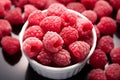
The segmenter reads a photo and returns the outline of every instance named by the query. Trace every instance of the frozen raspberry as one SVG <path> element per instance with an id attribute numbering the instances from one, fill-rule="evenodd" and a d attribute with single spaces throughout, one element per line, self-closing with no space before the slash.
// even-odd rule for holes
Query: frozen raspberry
<path id="1" fill-rule="evenodd" d="M 116 18 L 117 21 L 120 25 L 120 8 L 117 13 Z"/>
<path id="2" fill-rule="evenodd" d="M 44 9 L 45 6 L 47 2 L 47 0 L 28 0 L 29 3 L 40 9 Z"/>
<path id="3" fill-rule="evenodd" d="M 70 64 L 71 62 L 70 58 L 71 60 L 70 54 L 67 50 L 63 49 L 61 50 L 55 54 L 53 54 L 53 61 L 56 65 L 57 66 L 66 66 Z"/>
<path id="4" fill-rule="evenodd" d="M 110 52 L 110 56 L 112 60 L 113 63 L 117 63 L 120 64 L 120 47 L 117 47 L 111 50 L 113 51 Z"/>
<path id="5" fill-rule="evenodd" d="M 71 12 L 67 11 L 63 12 L 63 14 L 61 16 L 62 19 L 64 19 L 63 25 L 67 27 L 68 26 L 72 26 L 76 23 L 77 17 L 77 15 Z"/>
<path id="6" fill-rule="evenodd" d="M 66 7 L 70 9 L 74 10 L 80 13 L 86 10 L 86 9 L 83 4 L 82 4 L 78 2 L 70 2 L 72 3 L 68 3 Z"/>
<path id="7" fill-rule="evenodd" d="M 97 49 L 93 52 L 93 53 L 91 57 L 90 58 L 89 63 L 92 67 L 97 68 L 101 68 L 102 70 L 105 66 L 107 62 L 107 57 L 105 53 L 106 52 L 101 51 L 103 50 Z"/>
<path id="8" fill-rule="evenodd" d="M 60 51 L 58 50 L 62 49 L 63 44 L 64 42 L 61 36 L 55 32 L 49 31 L 44 35 L 43 40 L 44 48 L 49 51 L 54 53 Z"/>
<path id="9" fill-rule="evenodd" d="M 43 31 L 40 26 L 31 26 L 25 31 L 23 39 L 24 40 L 29 37 L 35 37 L 41 40 L 42 40 L 44 34 Z"/>
<path id="10" fill-rule="evenodd" d="M 29 24 L 30 25 L 39 25 L 40 23 L 46 16 L 47 15 L 43 14 L 41 10 L 36 10 L 34 11 L 30 14 L 28 18 Z"/>
<path id="11" fill-rule="evenodd" d="M 95 23 L 97 19 L 97 14 L 92 10 L 87 10 L 81 13 L 88 18 L 92 23 Z"/>
<path id="12" fill-rule="evenodd" d="M 22 13 L 20 8 L 15 8 L 13 9 L 8 11 L 5 16 L 4 18 L 10 22 L 12 24 L 19 24 L 23 23 Z"/>
<path id="13" fill-rule="evenodd" d="M 28 18 L 28 17 L 30 14 L 31 13 L 36 10 L 37 10 L 37 8 L 30 4 L 28 4 L 24 6 L 24 20 L 25 22 Z"/>
<path id="14" fill-rule="evenodd" d="M 44 65 L 50 65 L 52 61 L 52 57 L 51 53 L 45 50 L 43 50 L 38 54 L 37 58 L 38 62 Z"/>
<path id="15" fill-rule="evenodd" d="M 56 16 L 49 16 L 45 18 L 40 22 L 40 26 L 44 31 L 45 32 L 49 31 L 60 32 L 61 28 L 62 20 L 60 17 Z"/>
<path id="16" fill-rule="evenodd" d="M 73 43 L 69 45 L 69 49 L 71 53 L 73 61 L 78 62 L 80 62 L 84 60 L 87 56 L 90 50 L 90 47 L 86 42 L 82 41 L 75 41 L 77 42 L 73 42 Z"/>
<path id="17" fill-rule="evenodd" d="M 115 33 L 117 28 L 117 26 L 115 22 L 112 18 L 108 17 L 102 17 L 100 21 L 97 25 L 98 30 L 99 28 L 100 34 L 111 35 Z"/>
<path id="18" fill-rule="evenodd" d="M 23 8 L 25 4 L 26 5 L 28 2 L 28 0 L 12 0 L 13 4 L 17 7 Z"/>
<path id="19" fill-rule="evenodd" d="M 120 65 L 115 63 L 109 65 L 108 66 L 105 71 L 105 72 L 107 79 L 108 80 L 120 80 Z"/>
<path id="20" fill-rule="evenodd" d="M 90 71 L 88 75 L 88 80 L 107 80 L 105 73 L 102 69 L 94 69 Z"/>
<path id="21" fill-rule="evenodd" d="M 12 28 L 10 24 L 7 20 L 0 19 L 0 39 L 5 36 L 10 34 L 12 32 Z"/>
<path id="22" fill-rule="evenodd" d="M 18 39 L 8 36 L 6 36 L 2 38 L 1 43 L 3 50 L 10 55 L 13 55 L 17 53 L 20 49 L 20 44 Z"/>
<path id="23" fill-rule="evenodd" d="M 81 0 L 81 2 L 86 8 L 87 9 L 93 9 L 95 5 L 95 3 L 99 0 Z"/>
<path id="24" fill-rule="evenodd" d="M 74 42 L 75 41 L 77 41 L 78 37 L 79 37 L 78 32 L 76 29 L 69 26 L 70 27 L 67 27 L 63 28 L 61 32 L 60 31 L 60 36 L 63 38 L 65 46 L 66 45 L 68 45 Z"/>
<path id="25" fill-rule="evenodd" d="M 0 0 L 0 4 L 3 5 L 5 10 L 10 10 L 11 6 L 11 0 Z"/>
<path id="26" fill-rule="evenodd" d="M 27 56 L 30 56 L 28 57 L 33 58 L 37 56 L 43 47 L 43 45 L 42 41 L 37 38 L 33 37 L 28 37 L 30 38 L 25 39 L 25 42 L 24 40 L 22 47 L 23 45 L 23 50 Z"/>
<path id="27" fill-rule="evenodd" d="M 100 1 L 97 1 L 95 5 L 94 10 L 99 18 L 103 17 L 104 16 L 109 16 L 112 12 L 113 10 L 111 6 L 107 1 L 103 0 L 98 0 Z"/>
<path id="28" fill-rule="evenodd" d="M 59 2 L 56 0 L 47 0 L 47 2 L 45 6 L 46 10 L 51 4 Z"/>
<path id="29" fill-rule="evenodd" d="M 102 37 L 101 37 L 99 41 L 98 42 L 97 48 L 100 49 L 106 53 L 110 53 L 110 51 L 114 48 L 114 44 L 113 39 L 111 36 L 107 35 Z"/>
<path id="30" fill-rule="evenodd" d="M 4 18 L 5 14 L 5 10 L 3 5 L 0 3 L 0 18 Z"/>
<path id="31" fill-rule="evenodd" d="M 117 10 L 120 8 L 120 1 L 118 0 L 109 0 L 110 3 L 113 8 Z"/>
<path id="32" fill-rule="evenodd" d="M 54 3 L 52 4 L 48 7 L 48 15 L 54 15 L 59 16 L 68 9 L 63 5 L 59 3 Z"/>

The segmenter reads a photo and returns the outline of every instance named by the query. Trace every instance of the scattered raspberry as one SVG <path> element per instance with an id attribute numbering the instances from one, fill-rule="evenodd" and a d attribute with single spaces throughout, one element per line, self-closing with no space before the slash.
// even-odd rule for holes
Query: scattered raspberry
<path id="1" fill-rule="evenodd" d="M 120 47 L 119 47 L 112 49 L 112 51 L 110 52 L 110 56 L 112 60 L 113 63 L 117 63 L 120 64 Z"/>
<path id="2" fill-rule="evenodd" d="M 109 0 L 110 3 L 113 8 L 117 10 L 120 8 L 120 1 L 118 0 Z"/>
<path id="3" fill-rule="evenodd" d="M 12 32 L 12 28 L 10 24 L 7 20 L 0 19 L 0 39 L 5 36 L 10 34 Z"/>
<path id="4" fill-rule="evenodd" d="M 13 55 L 17 53 L 20 49 L 20 44 L 18 39 L 8 36 L 6 36 L 2 38 L 1 43 L 3 50 L 10 55 Z"/>
<path id="5" fill-rule="evenodd" d="M 105 53 L 106 52 L 101 51 L 103 50 L 97 49 L 93 52 L 93 53 L 91 57 L 90 58 L 89 63 L 92 67 L 97 68 L 101 68 L 102 70 L 105 66 L 107 62 L 107 57 Z"/>
<path id="6" fill-rule="evenodd" d="M 35 37 L 41 40 L 42 40 L 44 34 L 43 31 L 40 26 L 30 26 L 25 32 L 23 37 L 23 41 L 24 40 L 29 37 Z"/>
<path id="7" fill-rule="evenodd" d="M 95 23 L 97 19 L 97 14 L 92 10 L 87 10 L 81 13 L 88 18 L 92 23 Z"/>
<path id="8" fill-rule="evenodd" d="M 67 27 L 63 28 L 61 32 L 60 31 L 60 36 L 63 38 L 65 46 L 66 45 L 68 45 L 74 42 L 75 41 L 77 41 L 78 37 L 79 37 L 78 32 L 76 29 L 69 26 L 70 27 Z"/>
<path id="9" fill-rule="evenodd" d="M 40 26 L 44 31 L 45 32 L 49 31 L 60 32 L 61 28 L 62 20 L 60 17 L 56 16 L 49 16 L 45 18 L 40 22 Z"/>
<path id="10" fill-rule="evenodd" d="M 48 15 L 54 15 L 59 16 L 68 9 L 63 5 L 59 3 L 54 3 L 50 5 L 47 10 L 48 10 Z"/>
<path id="11" fill-rule="evenodd" d="M 111 64 L 106 68 L 105 73 L 106 74 L 107 80 L 120 80 L 120 65 L 118 64 L 112 63 L 114 64 Z"/>
<path id="12" fill-rule="evenodd" d="M 70 2 L 72 3 L 68 3 L 66 7 L 70 9 L 74 10 L 80 13 L 86 10 L 86 9 L 83 4 L 82 4 L 78 2 Z"/>
<path id="13" fill-rule="evenodd" d="M 10 10 L 11 6 L 11 0 L 0 0 L 0 4 L 3 5 L 5 10 Z"/>
<path id="14" fill-rule="evenodd" d="M 59 2 L 66 5 L 71 2 L 75 2 L 77 0 L 56 0 Z"/>
<path id="15" fill-rule="evenodd" d="M 97 25 L 97 27 L 100 31 L 101 34 L 111 35 L 115 33 L 117 29 L 117 26 L 115 22 L 112 18 L 108 17 L 102 17 L 100 21 Z"/>
<path id="16" fill-rule="evenodd" d="M 72 54 L 71 58 L 72 56 L 73 61 L 78 62 L 80 62 L 84 60 L 87 56 L 90 50 L 90 47 L 86 42 L 82 41 L 75 41 L 77 42 L 73 42 L 73 43 L 69 45 L 69 49 L 71 52 L 71 56 Z"/>
<path id="17" fill-rule="evenodd" d="M 10 22 L 12 24 L 19 24 L 23 23 L 22 13 L 20 8 L 15 8 L 13 9 L 8 11 L 5 16 L 4 18 Z"/>
<path id="18" fill-rule="evenodd" d="M 70 58 L 71 60 L 70 54 L 67 50 L 63 49 L 58 52 L 59 53 L 53 54 L 53 59 L 54 63 L 58 66 L 68 66 L 71 62 Z"/>
<path id="19" fill-rule="evenodd" d="M 43 14 L 41 10 L 36 10 L 32 12 L 28 18 L 29 24 L 30 25 L 39 25 L 40 23 L 46 16 L 47 15 Z"/>
<path id="20" fill-rule="evenodd" d="M 102 69 L 93 69 L 93 71 L 92 69 L 88 75 L 88 80 L 107 80 L 105 73 Z"/>
<path id="21" fill-rule="evenodd" d="M 117 21 L 120 25 L 120 8 L 117 13 L 116 18 Z"/>
<path id="22" fill-rule="evenodd" d="M 0 5 L 0 18 L 4 18 L 6 10 L 5 12 L 5 10 L 3 5 L 1 3 Z"/>
<path id="23" fill-rule="evenodd" d="M 43 64 L 44 65 L 50 65 L 52 61 L 52 57 L 51 53 L 45 50 L 43 50 L 38 54 L 37 58 L 39 63 Z"/>
<path id="24" fill-rule="evenodd" d="M 28 2 L 28 0 L 12 0 L 13 4 L 17 7 L 23 8 L 25 4 L 26 5 Z"/>
<path id="25" fill-rule="evenodd" d="M 49 51 L 54 53 L 60 51 L 58 50 L 62 49 L 63 44 L 64 42 L 60 35 L 55 32 L 49 31 L 44 35 L 43 40 L 44 48 Z"/>
<path id="26" fill-rule="evenodd" d="M 113 39 L 111 36 L 107 35 L 102 37 L 101 37 L 99 41 L 98 42 L 97 48 L 100 49 L 106 53 L 110 53 L 110 51 L 114 48 L 114 44 Z"/>
<path id="27" fill-rule="evenodd" d="M 107 1 L 103 0 L 98 0 L 100 1 L 97 1 L 95 5 L 94 10 L 99 18 L 103 17 L 104 16 L 109 16 L 112 12 L 113 10 L 111 6 Z"/>
<path id="28" fill-rule="evenodd" d="M 46 10 L 51 4 L 59 2 L 56 0 L 47 0 L 47 2 L 45 6 Z"/>
<path id="29" fill-rule="evenodd" d="M 42 41 L 37 38 L 34 37 L 30 37 L 26 39 L 23 43 L 23 50 L 27 56 L 29 56 L 31 58 L 36 57 L 43 47 L 43 45 Z"/>

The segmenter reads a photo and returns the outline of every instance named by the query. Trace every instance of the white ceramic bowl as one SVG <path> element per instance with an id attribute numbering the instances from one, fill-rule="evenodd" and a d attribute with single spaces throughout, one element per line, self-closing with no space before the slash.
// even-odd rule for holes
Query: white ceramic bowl
<path id="1" fill-rule="evenodd" d="M 59 68 L 46 66 L 41 64 L 34 60 L 29 58 L 29 57 L 26 56 L 23 50 L 22 43 L 23 45 L 23 35 L 29 23 L 28 22 L 27 20 L 25 23 L 26 24 L 24 24 L 22 29 L 19 35 L 20 42 L 21 48 L 21 52 L 22 50 L 23 55 L 25 55 L 31 66 L 34 70 L 35 71 L 39 74 L 45 77 L 53 79 L 65 79 L 71 77 L 75 75 L 79 72 L 81 71 L 81 70 L 85 65 L 95 49 L 96 45 L 97 37 L 96 36 L 96 32 L 94 27 L 94 25 L 92 30 L 93 38 L 93 44 L 90 51 L 88 55 L 85 59 L 85 60 L 79 63 L 76 63 L 76 64 L 65 67 Z M 88 19 L 79 13 L 75 11 L 68 9 L 68 11 L 72 12 L 81 17 L 88 20 Z M 46 12 L 48 10 L 45 10 L 42 12 Z"/>

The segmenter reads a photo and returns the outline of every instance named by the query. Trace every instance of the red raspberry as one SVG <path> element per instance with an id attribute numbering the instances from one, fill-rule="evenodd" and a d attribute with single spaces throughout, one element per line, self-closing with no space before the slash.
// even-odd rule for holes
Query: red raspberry
<path id="1" fill-rule="evenodd" d="M 8 11 L 5 16 L 4 18 L 10 22 L 12 24 L 19 24 L 23 23 L 22 13 L 20 8 L 15 8 L 13 9 Z"/>
<path id="2" fill-rule="evenodd" d="M 117 10 L 120 8 L 120 1 L 118 0 L 109 0 L 110 3 L 113 8 Z"/>
<path id="3" fill-rule="evenodd" d="M 45 6 L 46 10 L 51 4 L 56 3 L 57 3 L 57 0 L 47 0 L 47 2 Z"/>
<path id="4" fill-rule="evenodd" d="M 110 53 L 110 51 L 114 48 L 114 44 L 113 39 L 111 36 L 107 35 L 102 37 L 101 37 L 99 41 L 98 42 L 97 48 L 100 49 L 106 53 Z"/>
<path id="5" fill-rule="evenodd" d="M 71 58 L 72 57 L 73 61 L 78 62 L 82 62 L 87 56 L 90 50 L 90 47 L 86 42 L 82 41 L 75 41 L 77 42 L 73 42 L 73 43 L 69 45 L 69 49 L 71 52 L 71 56 L 72 54 Z"/>
<path id="6" fill-rule="evenodd" d="M 111 35 L 115 33 L 117 29 L 117 26 L 115 22 L 112 18 L 108 17 L 102 17 L 100 21 L 97 25 L 97 27 L 100 31 L 101 34 Z"/>
<path id="7" fill-rule="evenodd" d="M 70 9 L 74 10 L 80 13 L 86 10 L 86 9 L 83 4 L 82 4 L 78 2 L 70 2 L 72 3 L 68 3 L 66 7 Z"/>
<path id="8" fill-rule="evenodd" d="M 10 24 L 7 20 L 0 19 L 0 39 L 5 36 L 10 34 L 12 32 L 12 28 Z"/>
<path id="9" fill-rule="evenodd" d="M 100 1 L 97 1 L 95 5 L 94 10 L 99 18 L 103 17 L 104 16 L 109 16 L 112 12 L 113 10 L 111 6 L 107 1 L 103 0 L 98 0 Z"/>
<path id="10" fill-rule="evenodd" d="M 77 41 L 78 37 L 79 37 L 78 32 L 76 29 L 69 26 L 70 27 L 67 27 L 63 28 L 61 32 L 60 31 L 60 36 L 63 38 L 65 46 L 66 45 L 68 45 L 74 42 L 75 41 Z"/>
<path id="11" fill-rule="evenodd" d="M 112 63 L 114 64 L 111 64 L 106 68 L 105 73 L 106 74 L 107 80 L 120 80 L 120 65 L 118 64 Z"/>
<path id="12" fill-rule="evenodd" d="M 11 6 L 11 0 L 0 0 L 0 4 L 3 5 L 5 10 L 10 10 Z"/>
<path id="13" fill-rule="evenodd" d="M 97 14 L 92 10 L 87 10 L 81 13 L 88 18 L 92 23 L 95 23 L 97 19 Z"/>
<path id="14" fill-rule="evenodd" d="M 45 32 L 49 31 L 60 32 L 61 28 L 62 19 L 60 17 L 56 16 L 49 16 L 45 18 L 40 22 L 40 26 L 44 31 Z"/>
<path id="15" fill-rule="evenodd" d="M 26 5 L 28 2 L 28 0 L 12 0 L 13 4 L 17 7 L 23 8 L 25 4 Z"/>
<path id="16" fill-rule="evenodd" d="M 63 49 L 61 50 L 55 54 L 53 54 L 53 61 L 56 65 L 57 66 L 66 66 L 70 64 L 71 62 L 70 58 L 71 60 L 70 54 L 67 50 Z"/>
<path id="17" fill-rule="evenodd" d="M 43 50 L 38 54 L 37 58 L 38 62 L 44 65 L 50 65 L 52 61 L 52 57 L 51 53 L 45 50 Z"/>
<path id="18" fill-rule="evenodd" d="M 68 9 L 63 5 L 59 3 L 54 3 L 50 5 L 47 10 L 48 10 L 48 15 L 54 15 L 59 16 Z"/>
<path id="19" fill-rule="evenodd" d="M 36 10 L 32 12 L 28 18 L 29 24 L 30 25 L 39 25 L 40 23 L 46 16 L 47 15 L 43 14 L 41 10 Z"/>
<path id="20" fill-rule="evenodd" d="M 23 41 L 24 40 L 29 37 L 35 37 L 41 40 L 42 40 L 44 34 L 43 31 L 40 26 L 30 26 L 25 32 L 23 37 Z"/>
<path id="21" fill-rule="evenodd" d="M 107 80 L 105 73 L 102 69 L 93 69 L 93 71 L 92 69 L 88 75 L 88 80 Z"/>
<path id="22" fill-rule="evenodd" d="M 60 35 L 55 32 L 49 31 L 44 35 L 43 40 L 44 48 L 49 51 L 54 53 L 60 51 L 58 50 L 62 49 L 63 44 L 64 42 Z"/>
<path id="23" fill-rule="evenodd" d="M 1 43 L 3 50 L 9 54 L 9 55 L 13 55 L 17 53 L 20 49 L 20 44 L 18 39 L 8 36 L 6 36 L 2 38 Z"/>
<path id="24" fill-rule="evenodd" d="M 5 14 L 6 10 L 5 12 L 4 6 L 0 3 L 0 18 L 4 18 Z"/>
<path id="25" fill-rule="evenodd" d="M 45 6 L 47 2 L 47 0 L 28 0 L 28 2 L 38 8 L 43 9 L 44 9 Z"/>
<path id="26" fill-rule="evenodd" d="M 95 3 L 99 0 L 81 0 L 81 2 L 86 8 L 87 9 L 93 9 L 95 5 Z"/>
<path id="27" fill-rule="evenodd" d="M 42 41 L 37 38 L 34 37 L 30 37 L 26 39 L 23 43 L 23 50 L 27 56 L 29 56 L 31 58 L 36 57 L 43 47 L 43 45 Z"/>
<path id="28" fill-rule="evenodd" d="M 92 67 L 97 68 L 101 68 L 102 70 L 105 66 L 107 62 L 107 57 L 105 53 L 106 52 L 101 51 L 103 50 L 97 49 L 93 52 L 93 53 L 91 57 L 90 58 L 89 63 Z"/>
<path id="29" fill-rule="evenodd" d="M 67 4 L 71 2 L 75 2 L 77 0 L 56 0 L 59 2 L 66 5 Z"/>
<path id="30" fill-rule="evenodd" d="M 120 25 L 120 8 L 117 13 L 116 18 L 117 21 Z"/>
<path id="31" fill-rule="evenodd" d="M 28 4 L 24 6 L 24 20 L 25 22 L 28 18 L 28 17 L 30 14 L 31 13 L 36 10 L 37 10 L 37 8 L 30 4 Z"/>
<path id="32" fill-rule="evenodd" d="M 120 64 L 120 47 L 117 47 L 111 50 L 113 51 L 110 52 L 110 56 L 112 60 L 113 63 L 117 63 Z"/>

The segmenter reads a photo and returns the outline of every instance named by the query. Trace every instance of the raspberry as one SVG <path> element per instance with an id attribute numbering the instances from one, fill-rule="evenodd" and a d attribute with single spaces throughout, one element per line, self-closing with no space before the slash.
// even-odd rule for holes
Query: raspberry
<path id="1" fill-rule="evenodd" d="M 95 5 L 95 3 L 99 0 L 81 0 L 81 2 L 86 8 L 87 9 L 93 9 Z"/>
<path id="2" fill-rule="evenodd" d="M 51 4 L 56 3 L 58 2 L 56 0 L 47 0 L 47 2 L 45 6 L 46 10 Z"/>
<path id="3" fill-rule="evenodd" d="M 47 0 L 28 0 L 28 2 L 38 8 L 43 9 L 44 9 L 45 6 L 47 2 Z"/>
<path id="4" fill-rule="evenodd" d="M 24 20 L 25 22 L 28 18 L 28 17 L 30 14 L 31 13 L 36 10 L 37 10 L 37 8 L 30 4 L 28 4 L 24 6 Z"/>
<path id="5" fill-rule="evenodd" d="M 95 23 L 97 19 L 97 14 L 92 10 L 87 10 L 81 13 L 88 18 L 92 23 Z"/>
<path id="6" fill-rule="evenodd" d="M 66 5 L 67 4 L 71 2 L 75 2 L 77 0 L 56 0 L 59 2 Z"/>
<path id="7" fill-rule="evenodd" d="M 68 3 L 66 7 L 70 9 L 74 10 L 80 13 L 86 10 L 86 9 L 83 4 L 82 4 L 78 2 L 70 2 L 72 3 Z"/>
<path id="8" fill-rule="evenodd" d="M 112 60 L 113 63 L 117 63 L 120 64 L 120 47 L 117 47 L 111 50 L 113 51 L 110 52 L 110 56 Z"/>
<path id="9" fill-rule="evenodd" d="M 40 26 L 44 31 L 44 32 L 51 31 L 60 32 L 62 20 L 60 17 L 56 16 L 49 16 L 45 18 L 41 21 Z"/>
<path id="10" fill-rule="evenodd" d="M 69 45 L 69 49 L 71 53 L 72 56 L 71 56 L 73 60 L 73 61 L 78 62 L 82 62 L 87 56 L 90 50 L 90 47 L 86 42 L 82 41 L 75 41 L 77 42 L 73 42 L 73 43 Z"/>
<path id="11" fill-rule="evenodd" d="M 118 0 L 109 0 L 110 3 L 113 8 L 117 10 L 120 8 L 120 1 Z"/>
<path id="12" fill-rule="evenodd" d="M 76 29 L 69 26 L 70 27 L 67 27 L 63 28 L 61 32 L 60 31 L 60 36 L 63 38 L 65 46 L 66 45 L 68 45 L 74 42 L 75 41 L 77 41 L 78 37 L 79 37 L 78 32 Z"/>
<path id="13" fill-rule="evenodd" d="M 103 0 L 98 0 L 100 1 L 97 1 L 95 5 L 94 10 L 99 18 L 103 17 L 104 16 L 109 16 L 112 12 L 113 10 L 111 6 L 108 2 Z"/>
<path id="14" fill-rule="evenodd" d="M 13 55 L 17 53 L 20 49 L 20 44 L 18 39 L 8 36 L 6 36 L 2 38 L 1 43 L 3 50 L 10 55 Z"/>
<path id="15" fill-rule="evenodd" d="M 90 71 L 88 75 L 88 80 L 107 80 L 105 73 L 102 69 L 94 69 Z"/>
<path id="16" fill-rule="evenodd" d="M 33 37 L 30 37 L 26 39 L 23 43 L 23 50 L 28 57 L 32 58 L 36 57 L 43 47 L 43 45 L 42 41 L 37 38 Z"/>
<path id="17" fill-rule="evenodd" d="M 28 0 L 12 0 L 13 4 L 17 7 L 23 8 L 25 4 L 26 5 L 28 2 Z"/>
<path id="18" fill-rule="evenodd" d="M 52 57 L 51 53 L 45 50 L 42 50 L 37 56 L 37 58 L 38 62 L 44 65 L 50 65 L 52 61 Z"/>
<path id="19" fill-rule="evenodd" d="M 99 41 L 98 42 L 97 48 L 100 49 L 106 53 L 110 53 L 110 51 L 114 48 L 114 44 L 113 39 L 111 36 L 107 35 L 102 37 L 101 37 Z"/>
<path id="20" fill-rule="evenodd" d="M 117 21 L 120 25 L 120 8 L 117 13 L 116 18 Z"/>
<path id="21" fill-rule="evenodd" d="M 106 52 L 101 51 L 103 50 L 97 49 L 93 52 L 93 53 L 91 57 L 90 58 L 89 63 L 92 67 L 97 68 L 101 68 L 102 70 L 105 66 L 107 62 L 107 57 L 105 53 Z"/>
<path id="22" fill-rule="evenodd" d="M 40 26 L 30 26 L 25 32 L 23 37 L 23 41 L 24 40 L 29 37 L 35 37 L 41 40 L 42 40 L 44 34 L 43 31 Z"/>
<path id="23" fill-rule="evenodd" d="M 48 10 L 48 15 L 54 15 L 59 16 L 68 9 L 63 5 L 59 3 L 54 3 L 50 5 L 47 10 Z"/>
<path id="24" fill-rule="evenodd" d="M 10 10 L 11 6 L 11 0 L 0 0 L 0 4 L 3 5 L 5 10 Z"/>
<path id="25" fill-rule="evenodd" d="M 10 24 L 7 20 L 0 19 L 0 39 L 5 36 L 10 34 L 12 32 L 12 28 Z"/>
<path id="26" fill-rule="evenodd" d="M 71 59 L 70 54 L 67 50 L 63 49 L 58 52 L 59 53 L 53 54 L 53 60 L 57 67 L 58 66 L 66 66 L 70 64 L 71 60 L 69 59 Z"/>
<path id="27" fill-rule="evenodd" d="M 115 22 L 112 18 L 108 17 L 102 17 L 100 21 L 97 25 L 97 27 L 100 31 L 101 34 L 110 35 L 114 34 L 116 32 L 117 28 L 117 26 Z"/>
<path id="28" fill-rule="evenodd" d="M 5 16 L 4 18 L 10 22 L 12 24 L 19 24 L 23 23 L 22 13 L 20 8 L 15 8 L 13 9 L 8 11 Z"/>
<path id="29" fill-rule="evenodd" d="M 0 18 L 4 18 L 5 14 L 6 10 L 5 12 L 4 6 L 0 3 Z"/>
<path id="30" fill-rule="evenodd" d="M 60 35 L 55 32 L 49 31 L 44 35 L 43 40 L 44 48 L 49 51 L 54 53 L 60 51 L 58 50 L 62 49 L 63 44 L 64 42 Z"/>
<path id="31" fill-rule="evenodd" d="M 112 63 L 114 64 L 110 64 L 106 69 L 105 72 L 107 79 L 108 80 L 120 80 L 120 65 L 115 63 Z"/>

